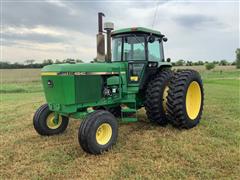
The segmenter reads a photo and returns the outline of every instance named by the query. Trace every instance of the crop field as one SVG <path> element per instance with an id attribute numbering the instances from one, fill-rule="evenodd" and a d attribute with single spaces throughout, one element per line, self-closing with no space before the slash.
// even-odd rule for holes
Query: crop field
<path id="1" fill-rule="evenodd" d="M 33 127 L 32 118 L 36 109 L 45 102 L 44 96 L 40 80 L 40 70 L 36 69 L 12 70 L 0 70 L 0 102 L 0 179 L 151 179 L 239 179 L 240 165 L 240 71 L 235 69 L 235 67 L 217 67 L 212 71 L 205 71 L 203 67 L 190 67 L 197 69 L 201 73 L 204 83 L 205 97 L 204 110 L 201 122 L 198 126 L 190 130 L 179 130 L 174 128 L 170 125 L 163 127 L 149 123 L 143 109 L 138 112 L 139 122 L 128 124 L 120 124 L 117 144 L 109 151 L 97 156 L 87 154 L 80 148 L 77 137 L 78 130 L 81 121 L 71 120 L 67 129 L 63 134 L 49 137 L 42 137 L 37 134 Z"/>

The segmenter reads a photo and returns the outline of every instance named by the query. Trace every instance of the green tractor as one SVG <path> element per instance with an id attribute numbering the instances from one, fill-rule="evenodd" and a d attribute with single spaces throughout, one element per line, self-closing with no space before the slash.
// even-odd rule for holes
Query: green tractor
<path id="1" fill-rule="evenodd" d="M 45 66 L 41 71 L 42 82 L 47 103 L 41 106 L 36 112 L 33 118 L 34 129 L 40 134 L 48 136 L 58 134 L 64 132 L 68 125 L 69 118 L 80 119 L 84 119 L 81 123 L 78 135 L 79 142 L 82 148 L 87 152 L 93 154 L 99 154 L 109 149 L 116 143 L 118 134 L 118 121 L 125 122 L 137 122 L 137 110 L 144 107 L 149 120 L 154 123 L 164 126 L 169 123 L 178 128 L 183 128 L 187 129 L 192 128 L 198 124 L 201 118 L 202 113 L 204 96 L 202 80 L 198 72 L 191 70 L 171 71 L 171 63 L 164 60 L 163 42 L 167 41 L 166 37 L 158 31 L 140 27 L 128 28 L 113 31 L 113 23 L 105 23 L 103 32 L 102 23 L 103 13 L 98 14 L 99 31 L 97 38 L 97 58 L 98 62 L 88 63 L 82 63 L 56 64 Z M 107 54 L 105 57 L 105 45 L 103 33 L 107 34 Z"/>

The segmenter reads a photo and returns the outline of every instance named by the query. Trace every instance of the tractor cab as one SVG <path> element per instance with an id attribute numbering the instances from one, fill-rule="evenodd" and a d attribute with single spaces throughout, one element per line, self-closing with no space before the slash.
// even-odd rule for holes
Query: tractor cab
<path id="1" fill-rule="evenodd" d="M 164 62 L 163 41 L 167 41 L 163 34 L 158 31 L 153 30 L 141 27 L 134 28 L 128 28 L 117 30 L 112 32 L 111 37 L 112 35 L 112 55 L 111 62 L 126 62 L 128 65 L 128 84 L 144 84 L 144 82 L 150 74 L 154 74 L 161 64 L 168 64 Z"/>

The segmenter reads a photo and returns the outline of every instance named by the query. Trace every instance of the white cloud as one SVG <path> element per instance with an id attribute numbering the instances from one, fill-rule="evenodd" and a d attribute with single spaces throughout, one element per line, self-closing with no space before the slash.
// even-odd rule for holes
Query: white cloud
<path id="1" fill-rule="evenodd" d="M 54 12 L 44 10 L 45 6 L 41 6 L 41 11 L 37 13 L 41 21 L 35 16 L 34 9 L 29 14 L 22 17 L 20 15 L 26 13 L 21 10 L 18 12 L 11 12 L 20 14 L 19 19 L 10 13 L 8 18 L 5 17 L 3 32 L 9 35 L 21 35 L 21 38 L 17 39 L 10 38 L 5 40 L 6 44 L 3 48 L 3 58 L 12 61 L 24 60 L 28 58 L 42 60 L 46 58 L 61 59 L 69 57 L 82 59 L 88 61 L 92 59 L 96 56 L 96 37 L 93 28 L 97 29 L 97 12 L 102 11 L 106 14 L 105 21 L 114 21 L 116 29 L 125 27 L 142 26 L 151 28 L 156 7 L 156 2 L 143 2 L 136 4 L 136 2 L 116 2 L 102 3 L 98 2 L 87 3 L 49 0 L 47 3 L 54 6 Z M 169 40 L 165 45 L 166 57 L 171 57 L 172 59 L 201 60 L 216 60 L 225 59 L 234 60 L 235 56 L 234 51 L 239 45 L 239 2 L 193 2 L 186 2 L 171 1 L 159 4 L 154 29 L 160 30 L 164 34 L 166 34 Z M 18 21 L 22 23 L 22 26 L 16 25 Z M 8 19 L 16 24 L 8 23 Z M 60 13 L 65 9 L 67 13 Z M 7 45 L 7 40 L 12 45 Z M 41 13 L 45 13 L 42 18 Z M 24 24 L 26 21 L 30 24 Z M 69 27 L 71 24 L 73 28 Z M 24 3 L 20 5 L 24 6 Z"/>
<path id="2" fill-rule="evenodd" d="M 23 34 L 30 34 L 34 33 L 39 34 L 43 34 L 55 36 L 64 35 L 61 32 L 53 28 L 46 27 L 41 25 L 38 25 L 38 26 L 31 28 L 24 27 L 10 26 L 3 27 L 3 28 L 2 32 L 5 33 Z"/>
<path id="3" fill-rule="evenodd" d="M 78 13 L 66 3 L 68 1 L 63 1 L 65 2 L 58 0 L 45 0 L 46 2 L 62 8 L 64 8 L 68 10 L 70 15 L 75 15 Z"/>
<path id="4" fill-rule="evenodd" d="M 51 3 L 57 6 L 62 7 L 66 7 L 68 6 L 64 3 L 58 0 L 45 0 L 46 2 Z"/>
<path id="5" fill-rule="evenodd" d="M 3 32 L 14 35 L 20 35 L 29 36 L 30 34 L 36 37 L 39 34 L 43 35 L 42 37 L 46 36 L 56 37 L 62 37 L 61 42 L 54 42 L 54 41 L 50 43 L 47 41 L 43 43 L 39 42 L 35 42 L 31 39 L 18 39 L 20 40 L 12 39 L 8 39 L 3 41 L 3 45 L 6 44 L 11 44 L 3 48 L 3 59 L 7 58 L 14 61 L 19 60 L 24 61 L 24 59 L 35 59 L 40 62 L 44 59 L 51 58 L 55 59 L 74 58 L 83 59 L 90 62 L 93 58 L 89 58 L 95 54 L 95 36 L 93 37 L 89 35 L 84 34 L 80 32 L 62 29 L 58 29 L 42 26 L 38 26 L 33 28 L 19 27 L 8 27 L 4 28 Z"/>

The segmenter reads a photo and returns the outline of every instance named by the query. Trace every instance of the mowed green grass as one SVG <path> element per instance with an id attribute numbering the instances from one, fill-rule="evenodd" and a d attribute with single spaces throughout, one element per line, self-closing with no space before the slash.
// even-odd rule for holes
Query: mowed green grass
<path id="1" fill-rule="evenodd" d="M 119 128 L 119 134 L 117 144 L 110 151 L 98 156 L 90 155 L 86 153 L 80 148 L 77 137 L 78 129 L 81 122 L 74 120 L 70 121 L 69 127 L 63 134 L 50 137 L 41 137 L 35 131 L 32 124 L 32 118 L 35 111 L 39 106 L 45 102 L 39 76 L 39 70 L 20 70 L 8 70 L 12 72 L 10 73 L 6 70 L 0 72 L 3 76 L 1 77 L 0 96 L 1 103 L 0 112 L 0 179 L 161 179 L 239 179 L 240 164 L 240 79 L 240 72 L 232 68 L 207 72 L 203 70 L 201 72 L 204 82 L 205 96 L 204 110 L 201 122 L 198 126 L 190 130 L 179 130 L 174 128 L 170 125 L 166 127 L 162 127 L 155 125 L 149 123 L 143 109 L 138 113 L 139 119 L 139 123 L 121 124 Z"/>

